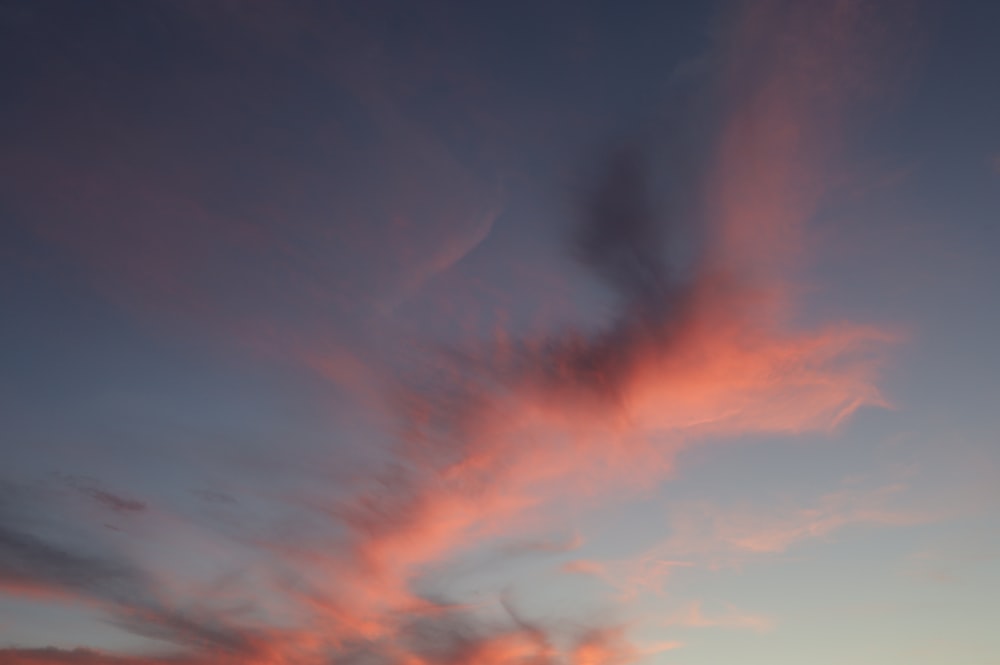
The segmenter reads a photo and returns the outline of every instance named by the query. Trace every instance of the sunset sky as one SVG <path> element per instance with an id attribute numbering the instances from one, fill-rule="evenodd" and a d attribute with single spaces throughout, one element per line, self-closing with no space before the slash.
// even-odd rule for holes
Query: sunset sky
<path id="1" fill-rule="evenodd" d="M 957 0 L 508 1 L 0 0 L 0 665 L 1000 665 L 1000 151 L 1000 3 Z"/>

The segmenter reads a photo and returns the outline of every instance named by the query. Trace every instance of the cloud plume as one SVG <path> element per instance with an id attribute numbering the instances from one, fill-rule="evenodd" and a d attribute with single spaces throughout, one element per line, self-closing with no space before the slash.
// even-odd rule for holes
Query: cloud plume
<path id="1" fill-rule="evenodd" d="M 323 217 L 307 206 L 283 208 L 276 221 L 244 222 L 241 214 L 216 215 L 194 195 L 174 197 L 167 177 L 146 185 L 124 158 L 92 173 L 72 160 L 60 160 L 58 195 L 43 206 L 41 235 L 79 255 L 100 277 L 169 312 L 205 316 L 227 341 L 265 338 L 275 357 L 352 395 L 390 441 L 382 447 L 353 432 L 343 437 L 372 458 L 355 466 L 333 451 L 298 487 L 267 467 L 239 500 L 211 502 L 225 518 L 120 495 L 91 482 L 73 481 L 76 493 L 114 517 L 143 520 L 151 540 L 190 566 L 185 575 L 155 569 L 156 557 L 132 542 L 132 548 L 70 546 L 9 520 L 0 522 L 0 587 L 18 598 L 33 588 L 94 607 L 115 627 L 170 650 L 134 656 L 51 648 L 0 649 L 2 663 L 321 665 L 328 662 L 388 665 L 626 665 L 681 643 L 636 639 L 626 611 L 637 595 L 715 553 L 678 545 L 663 556 L 643 557 L 634 567 L 586 558 L 563 563 L 563 570 L 598 576 L 620 591 L 602 620 L 582 611 L 536 617 L 513 600 L 522 586 L 517 578 L 482 582 L 485 593 L 471 592 L 463 572 L 486 560 L 492 573 L 537 557 L 560 558 L 589 544 L 574 526 L 594 506 L 609 511 L 670 478 L 680 451 L 714 440 L 830 431 L 864 405 L 886 405 L 877 385 L 883 344 L 895 338 L 882 329 L 842 322 L 811 326 L 795 323 L 800 264 L 808 258 L 808 226 L 823 200 L 831 144 L 840 138 L 855 80 L 840 61 L 854 63 L 862 2 L 789 3 L 737 3 L 712 56 L 711 98 L 724 98 L 715 137 L 704 147 L 706 167 L 691 165 L 695 223 L 657 199 L 663 163 L 676 158 L 634 142 L 598 156 L 597 174 L 576 207 L 578 217 L 552 265 L 574 266 L 567 278 L 615 301 L 605 316 L 582 317 L 534 332 L 517 329 L 428 342 L 396 308 L 436 280 L 452 276 L 469 253 L 490 241 L 500 206 L 451 154 L 410 121 L 379 86 L 359 83 L 360 73 L 327 53 L 334 79 L 360 102 L 387 142 L 397 138 L 409 156 L 386 167 L 386 181 L 366 193 L 337 182 L 346 204 L 316 194 L 311 203 L 332 217 L 352 218 L 366 197 L 392 200 L 372 216 L 389 225 L 345 221 L 337 236 L 316 223 L 283 224 L 286 214 Z M 817 510 L 751 528 L 709 514 L 712 538 L 740 551 L 773 552 L 853 522 L 893 523 L 893 517 L 833 496 Z M 670 625 L 764 629 L 766 620 L 734 613 L 710 616 L 694 604 Z M 52 221 L 82 201 L 95 219 L 94 229 Z M 414 218 L 433 218 L 438 234 L 413 229 L 394 207 L 417 208 Z M 260 299 L 294 312 L 273 326 L 259 317 Z M 464 190 L 444 202 L 423 197 L 439 180 Z M 246 264 L 272 266 L 251 272 L 258 286 L 234 268 Z M 284 26 L 300 37 L 313 34 L 295 20 Z M 211 488 L 202 497 L 229 497 L 231 488 Z M 217 475 L 240 473 L 228 458 Z M 389 150 L 372 139 L 367 147 L 379 154 Z M 188 538 L 177 547 L 171 528 Z M 684 160 L 665 171 L 685 172 Z M 44 158 L 27 165 L 44 172 Z"/>

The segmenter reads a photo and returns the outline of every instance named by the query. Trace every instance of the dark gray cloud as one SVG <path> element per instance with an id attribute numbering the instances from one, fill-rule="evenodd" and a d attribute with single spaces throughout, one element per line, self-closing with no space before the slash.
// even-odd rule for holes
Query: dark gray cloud
<path id="1" fill-rule="evenodd" d="M 664 254 L 667 231 L 662 219 L 653 207 L 649 191 L 649 159 L 637 147 L 629 146 L 615 150 L 603 166 L 603 173 L 590 195 L 585 197 L 573 240 L 574 254 L 584 266 L 601 278 L 626 301 L 655 308 L 661 304 L 671 284 L 672 276 Z"/>
<path id="2" fill-rule="evenodd" d="M 182 610 L 166 603 L 152 578 L 140 567 L 97 538 L 84 539 L 67 526 L 66 517 L 54 502 L 44 507 L 47 520 L 40 519 L 38 497 L 24 489 L 4 484 L 0 489 L 0 584 L 44 594 L 53 594 L 96 604 L 106 613 L 110 622 L 133 634 L 171 643 L 192 654 L 216 654 L 228 657 L 251 657 L 267 647 L 262 635 L 231 620 L 227 613 L 208 610 Z M 4 658 L 19 658 L 24 662 L 43 662 L 48 656 L 55 662 L 148 662 L 140 659 L 100 660 L 105 657 L 86 650 L 9 650 Z M 43 534 L 28 525 L 47 521 Z"/>
<path id="3" fill-rule="evenodd" d="M 144 575 L 137 569 L 127 563 L 98 555 L 74 550 L 69 547 L 55 544 L 32 533 L 8 524 L 0 523 L 0 580 L 10 584 L 88 597 L 111 602 L 132 602 L 148 593 L 148 584 Z"/>
<path id="4" fill-rule="evenodd" d="M 0 649 L 0 663 L 7 665 L 199 665 L 207 662 L 203 659 L 194 657 L 178 656 L 171 657 L 145 656 L 139 657 L 116 655 L 84 648 L 66 649 L 48 647 L 44 648 L 14 648 Z"/>
<path id="5" fill-rule="evenodd" d="M 132 665 L 141 662 L 127 657 L 118 657 L 88 649 L 60 649 L 52 647 L 46 648 L 14 648 L 0 649 L 0 662 L 10 665 L 27 665 L 36 663 L 49 665 L 58 663 L 62 664 L 91 665 Z"/>
<path id="6" fill-rule="evenodd" d="M 65 479 L 68 484 L 81 494 L 91 499 L 97 504 L 103 508 L 117 514 L 141 513 L 147 509 L 147 503 L 123 496 L 103 488 L 97 480 L 90 478 L 74 476 L 66 476 Z"/>
<path id="7" fill-rule="evenodd" d="M 112 604 L 133 604 L 143 602 L 154 596 L 154 584 L 141 569 L 119 554 L 103 534 L 81 520 L 65 493 L 42 484 L 29 485 L 0 480 L 0 582 Z M 68 476 L 71 486 L 90 496 L 89 490 L 93 490 L 103 499 L 104 493 L 118 501 L 129 502 L 97 488 L 93 482 L 84 483 L 79 479 Z"/>
<path id="8" fill-rule="evenodd" d="M 653 181 L 663 171 L 687 184 L 701 167 L 693 159 L 686 170 L 687 149 L 672 149 L 673 162 L 662 168 L 634 141 L 606 152 L 597 162 L 596 176 L 576 204 L 577 217 L 563 247 L 589 275 L 607 287 L 616 298 L 616 308 L 599 325 L 567 327 L 544 338 L 514 341 L 514 354 L 444 349 L 434 356 L 437 366 L 406 386 L 400 409 L 409 427 L 406 433 L 419 441 L 423 460 L 431 452 L 443 461 L 460 459 L 469 444 L 468 430 L 503 407 L 503 395 L 528 389 L 545 399 L 582 400 L 598 408 L 616 408 L 622 388 L 642 361 L 671 353 L 676 336 L 688 322 L 703 279 L 707 278 L 699 245 L 705 231 L 698 226 L 698 213 L 684 200 L 691 194 L 675 193 L 666 201 L 652 196 L 652 188 L 674 191 L 678 183 Z M 413 394 L 418 409 L 408 409 Z"/>
<path id="9" fill-rule="evenodd" d="M 250 661 L 268 647 L 268 640 L 266 636 L 251 629 L 235 625 L 210 612 L 192 612 L 188 613 L 162 607 L 123 607 L 116 612 L 113 623 L 134 634 L 179 645 L 196 654 L 215 654 L 221 657 L 242 657 Z"/>
<path id="10" fill-rule="evenodd" d="M 584 268 L 608 286 L 619 298 L 619 311 L 606 328 L 592 333 L 565 331 L 550 338 L 542 355 L 530 355 L 528 363 L 548 376 L 551 389 L 561 393 L 568 387 L 582 388 L 590 393 L 612 399 L 617 395 L 620 384 L 631 372 L 640 355 L 653 347 L 667 350 L 673 331 L 681 325 L 687 312 L 686 306 L 693 296 L 697 266 L 671 265 L 671 258 L 677 262 L 676 246 L 684 241 L 680 231 L 694 227 L 679 222 L 657 206 L 650 194 L 652 167 L 649 157 L 634 145 L 615 149 L 605 160 L 595 185 L 583 199 L 578 222 L 571 237 L 570 250 Z"/>
<path id="11" fill-rule="evenodd" d="M 82 491 L 107 509 L 117 513 L 132 513 L 145 511 L 147 507 L 145 503 L 137 500 L 125 498 L 107 491 L 95 488 L 87 488 Z"/>

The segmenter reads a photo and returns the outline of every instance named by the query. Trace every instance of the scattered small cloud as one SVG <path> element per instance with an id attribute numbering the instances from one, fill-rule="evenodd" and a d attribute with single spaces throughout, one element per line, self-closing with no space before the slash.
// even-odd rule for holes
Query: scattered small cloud
<path id="1" fill-rule="evenodd" d="M 140 513 L 146 511 L 148 507 L 146 503 L 111 491 L 103 487 L 98 480 L 89 477 L 63 474 L 58 476 L 67 485 L 79 494 L 88 498 L 96 505 L 112 513 L 121 515 L 133 513 Z"/>
<path id="2" fill-rule="evenodd" d="M 760 632 L 766 632 L 772 630 L 775 625 L 774 620 L 768 617 L 746 613 L 731 605 L 727 605 L 720 611 L 716 613 L 705 613 L 702 608 L 702 603 L 698 601 L 693 601 L 688 606 L 666 618 L 663 622 L 664 626 L 691 628 L 711 628 L 744 629 Z"/>

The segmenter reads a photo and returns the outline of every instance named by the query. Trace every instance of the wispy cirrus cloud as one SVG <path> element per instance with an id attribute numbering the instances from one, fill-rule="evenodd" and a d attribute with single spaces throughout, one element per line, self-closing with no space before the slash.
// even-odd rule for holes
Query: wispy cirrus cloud
<path id="1" fill-rule="evenodd" d="M 707 502 L 680 502 L 666 511 L 668 537 L 638 556 L 612 561 L 572 560 L 561 567 L 564 572 L 586 574 L 596 577 L 617 591 L 620 601 L 634 601 L 643 596 L 663 596 L 672 576 L 691 568 L 715 570 L 735 568 L 741 569 L 775 560 L 811 541 L 830 541 L 840 531 L 859 526 L 909 526 L 940 520 L 945 514 L 907 506 L 907 486 L 898 483 L 870 488 L 849 485 L 807 501 L 787 500 L 777 504 L 722 506 Z M 700 605 L 692 604 L 674 617 L 679 623 L 691 627 L 727 624 L 723 617 L 717 624 L 702 614 Z M 740 624 L 737 614 L 733 614 L 730 628 Z"/>
<path id="2" fill-rule="evenodd" d="M 765 616 L 746 613 L 731 605 L 716 613 L 705 613 L 702 602 L 694 601 L 682 609 L 664 619 L 663 625 L 672 627 L 693 628 L 708 628 L 745 629 L 757 632 L 766 632 L 772 630 L 775 625 L 774 620 Z"/>
<path id="3" fill-rule="evenodd" d="M 842 322 L 805 330 L 791 325 L 808 223 L 823 197 L 830 144 L 838 142 L 854 91 L 861 2 L 741 4 L 720 37 L 716 78 L 726 105 L 699 192 L 705 226 L 692 241 L 688 224 L 652 201 L 655 155 L 628 147 L 601 158 L 599 174 L 579 205 L 580 218 L 563 250 L 614 299 L 614 312 L 599 322 L 565 324 L 534 335 L 511 329 L 497 339 L 414 343 L 406 326 L 374 342 L 379 305 L 395 304 L 451 268 L 489 234 L 498 203 L 452 154 L 407 120 L 385 91 L 358 83 L 360 73 L 333 66 L 339 80 L 403 156 L 381 163 L 385 146 L 347 146 L 361 169 L 387 175 L 377 186 L 354 191 L 350 172 L 328 192 L 314 173 L 290 169 L 303 185 L 272 165 L 254 164 L 256 181 L 281 205 L 257 208 L 254 189 L 243 202 L 205 200 L 189 182 L 192 177 L 150 128 L 138 128 L 139 146 L 108 146 L 122 157 L 93 165 L 85 147 L 47 159 L 22 149 L 3 165 L 28 195 L 19 204 L 40 210 L 39 235 L 67 249 L 124 300 L 200 323 L 355 390 L 395 436 L 374 464 L 358 470 L 351 483 L 254 496 L 276 515 L 275 523 L 219 547 L 251 559 L 249 582 L 223 604 L 205 590 L 177 599 L 176 588 L 126 555 L 66 547 L 18 526 L 0 530 L 2 576 L 98 604 L 121 629 L 177 648 L 177 663 L 294 664 L 352 660 L 400 665 L 521 663 L 587 665 L 624 665 L 679 643 L 639 643 L 615 620 L 587 627 L 525 618 L 509 602 L 471 602 L 420 584 L 463 556 L 519 542 L 538 550 L 571 550 L 576 543 L 551 544 L 539 537 L 588 504 L 623 502 L 669 477 L 679 451 L 710 439 L 761 434 L 786 435 L 833 429 L 864 405 L 886 405 L 877 385 L 882 346 L 896 337 L 882 329 Z M 832 494 L 813 507 L 760 515 L 697 505 L 678 510 L 664 548 L 623 562 L 577 560 L 566 569 L 596 575 L 619 587 L 619 603 L 656 588 L 679 568 L 778 552 L 855 523 L 898 523 L 904 517 L 878 506 L 889 492 L 870 495 Z M 90 652 L 20 649 L 0 654 L 25 662 L 173 662 Z M 80 492 L 114 512 L 151 513 L 154 507 L 87 484 Z M 679 619 L 690 625 L 742 625 L 738 615 L 709 618 L 696 606 Z M 165 160 L 144 171 L 130 166 L 147 148 Z M 345 220 L 330 232 L 315 210 Z M 262 301 L 290 313 L 273 323 Z M 234 109 L 245 101 L 238 93 L 223 106 Z M 297 207 L 301 186 L 311 206 Z M 447 197 L 427 197 L 446 183 Z M 366 217 L 368 198 L 381 206 Z M 94 224 L 75 222 L 82 209 Z"/>

